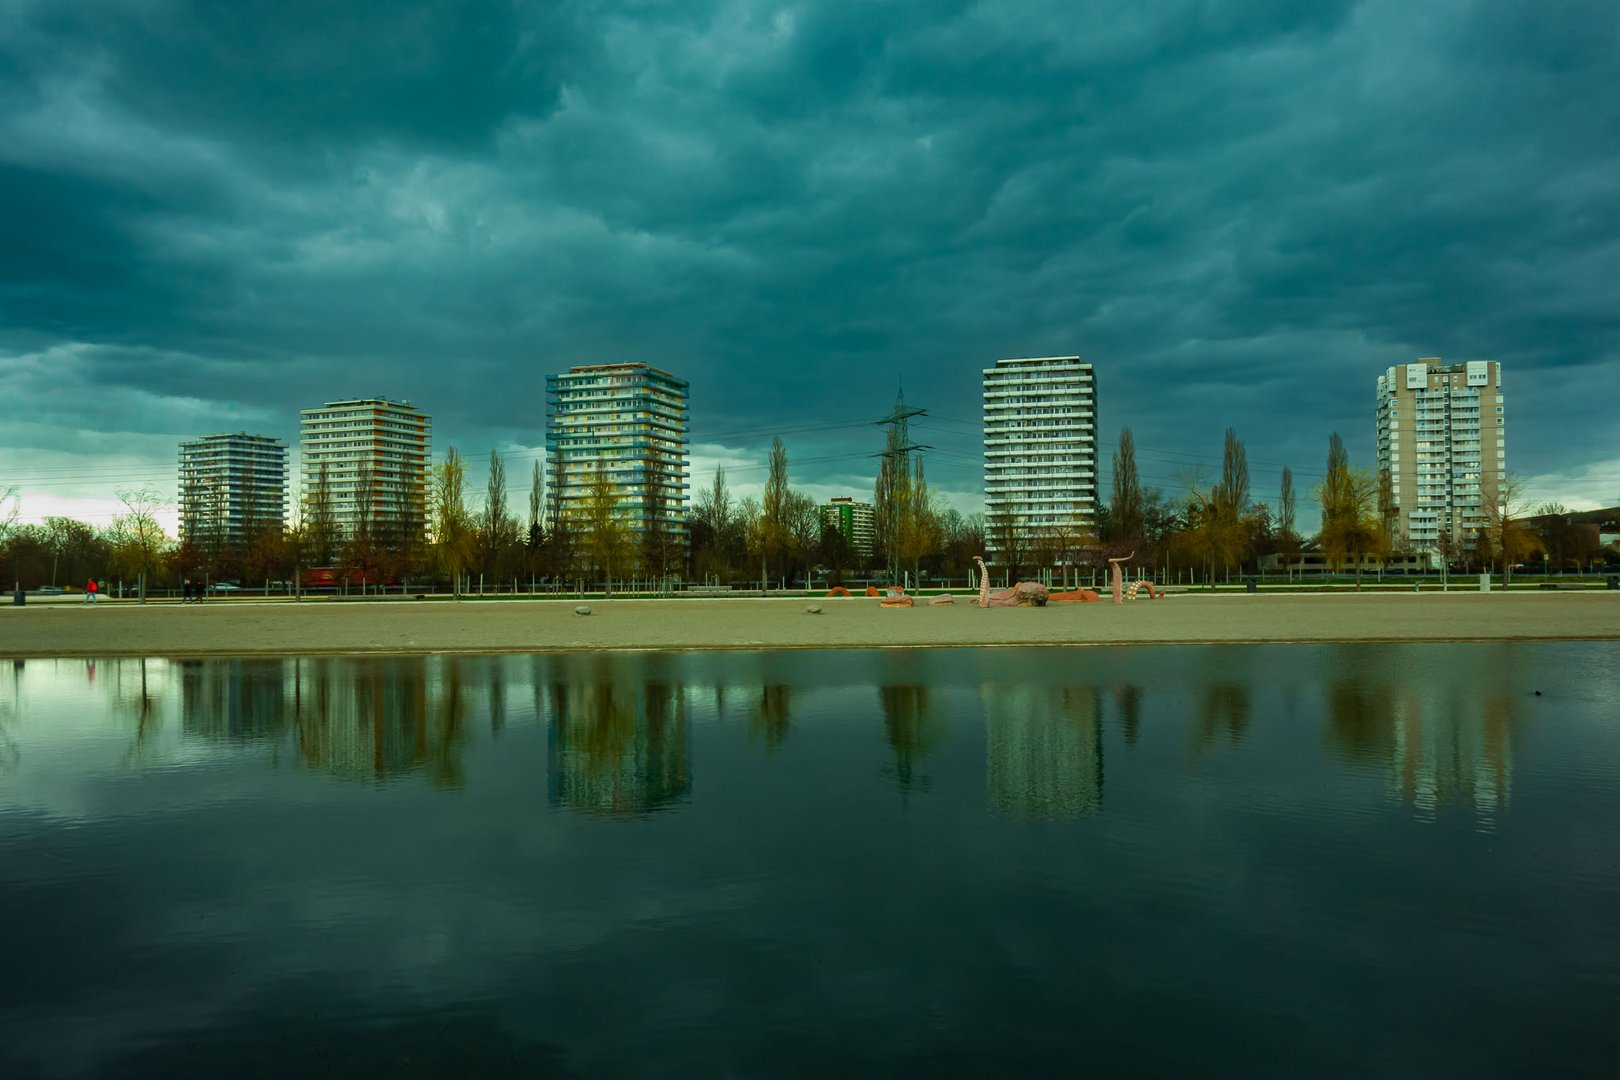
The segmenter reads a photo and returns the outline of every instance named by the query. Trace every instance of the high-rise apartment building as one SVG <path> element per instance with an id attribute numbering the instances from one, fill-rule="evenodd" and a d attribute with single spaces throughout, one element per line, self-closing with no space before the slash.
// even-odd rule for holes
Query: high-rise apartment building
<path id="1" fill-rule="evenodd" d="M 179 525 L 182 540 L 228 544 L 240 543 L 250 532 L 266 526 L 279 532 L 285 525 L 287 489 L 287 445 L 279 439 L 243 432 L 209 435 L 179 444 Z"/>
<path id="2" fill-rule="evenodd" d="M 600 477 L 610 485 L 615 498 L 614 517 L 626 525 L 643 554 L 667 564 L 647 568 L 659 573 L 670 569 L 689 544 L 686 516 L 688 461 L 688 382 L 642 362 L 579 366 L 547 377 L 548 409 L 546 440 L 549 515 L 578 522 L 586 522 L 594 482 Z"/>
<path id="3" fill-rule="evenodd" d="M 1499 488 L 1506 471 L 1504 408 L 1499 362 L 1474 361 L 1446 366 L 1437 358 L 1426 358 L 1391 367 L 1377 378 L 1377 457 L 1379 474 L 1396 534 L 1413 550 L 1443 554 L 1474 537 L 1485 524 L 1487 497 Z"/>
<path id="4" fill-rule="evenodd" d="M 986 698 L 986 803 L 991 813 L 1049 820 L 1094 815 L 1101 809 L 1104 771 L 1101 692 L 1097 688 L 1040 686 L 1027 684 L 999 687 Z"/>
<path id="5" fill-rule="evenodd" d="M 373 398 L 330 401 L 323 407 L 301 410 L 301 469 L 303 514 L 307 524 L 320 514 L 320 499 L 327 499 L 331 519 L 340 536 L 351 536 L 362 519 L 385 532 L 398 531 L 415 537 L 425 530 L 431 439 L 431 416 L 405 401 Z"/>
<path id="6" fill-rule="evenodd" d="M 1098 496 L 1095 441 L 1096 403 L 1093 367 L 1076 356 L 1003 359 L 983 371 L 986 543 L 991 562 L 1013 545 L 1024 547 L 1045 532 L 1094 529 Z"/>
<path id="7" fill-rule="evenodd" d="M 822 506 L 822 518 L 825 525 L 838 530 L 853 551 L 864 557 L 870 557 L 874 550 L 875 527 L 874 508 L 872 504 L 856 501 L 851 497 L 834 497 Z"/>

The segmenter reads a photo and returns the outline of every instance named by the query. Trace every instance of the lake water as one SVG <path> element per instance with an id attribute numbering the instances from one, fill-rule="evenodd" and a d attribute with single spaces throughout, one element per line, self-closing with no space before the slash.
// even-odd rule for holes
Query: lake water
<path id="1" fill-rule="evenodd" d="M 0 1076 L 502 1075 L 659 1076 L 1005 1075 L 1452 1076 L 1615 1074 L 1620 1068 L 1620 644 L 1475 644 L 865 651 L 172 661 L 26 661 L 0 670 Z"/>

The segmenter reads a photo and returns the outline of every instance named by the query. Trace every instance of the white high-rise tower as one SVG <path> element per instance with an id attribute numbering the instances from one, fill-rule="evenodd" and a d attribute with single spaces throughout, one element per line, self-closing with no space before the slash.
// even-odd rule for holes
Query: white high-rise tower
<path id="1" fill-rule="evenodd" d="M 1439 556 L 1474 538 L 1486 522 L 1486 501 L 1500 486 L 1506 471 L 1504 408 L 1499 362 L 1474 361 L 1446 366 L 1436 357 L 1388 368 L 1377 380 L 1377 461 L 1396 532 L 1413 551 L 1427 551 Z"/>
<path id="2" fill-rule="evenodd" d="M 1026 550 L 1044 532 L 1094 530 L 1098 497 L 1095 436 L 1096 400 L 1092 366 L 1075 356 L 999 360 L 983 372 L 985 472 L 986 555 L 993 562 L 1012 544 Z"/>

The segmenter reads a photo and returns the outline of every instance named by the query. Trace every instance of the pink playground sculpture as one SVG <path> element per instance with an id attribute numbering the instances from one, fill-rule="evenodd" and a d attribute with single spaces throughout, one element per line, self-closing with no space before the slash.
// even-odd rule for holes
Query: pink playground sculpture
<path id="1" fill-rule="evenodd" d="M 975 556 L 974 560 L 978 566 L 980 577 L 980 593 L 978 603 L 981 608 L 992 606 L 1045 606 L 1051 593 L 1045 585 L 1035 582 L 1020 582 L 1010 588 L 993 592 L 989 590 L 988 574 L 982 556 Z"/>
<path id="2" fill-rule="evenodd" d="M 1121 564 L 1134 557 L 1134 551 L 1127 556 L 1108 559 L 1111 572 L 1113 604 L 1122 604 L 1127 600 L 1134 600 L 1141 589 L 1146 588 L 1150 599 L 1158 599 L 1164 594 L 1156 588 L 1150 580 L 1142 579 L 1132 582 L 1127 590 L 1123 585 L 1123 573 Z"/>
<path id="3" fill-rule="evenodd" d="M 1095 602 L 1102 599 L 1097 592 L 1087 589 L 1053 592 L 1046 586 L 1037 582 L 1020 582 L 1010 588 L 992 592 L 989 588 L 988 573 L 982 556 L 975 556 L 974 560 L 978 567 L 980 578 L 978 604 L 981 608 L 993 606 L 1045 606 L 1049 603 L 1076 603 Z M 1109 559 L 1113 581 L 1113 601 L 1118 604 L 1134 599 L 1143 588 L 1153 600 L 1165 595 L 1145 578 L 1134 582 L 1126 588 L 1123 583 L 1123 572 L 1120 564 L 1134 557 L 1134 552 L 1126 557 Z"/>
<path id="4" fill-rule="evenodd" d="M 911 607 L 915 606 L 914 598 L 906 594 L 903 588 L 898 586 L 890 586 L 880 599 L 880 608 L 892 608 Z"/>

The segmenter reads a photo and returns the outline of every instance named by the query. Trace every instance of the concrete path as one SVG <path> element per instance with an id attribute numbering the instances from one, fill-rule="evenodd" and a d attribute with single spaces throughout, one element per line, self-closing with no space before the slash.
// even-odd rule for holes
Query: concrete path
<path id="1" fill-rule="evenodd" d="M 1620 640 L 1620 593 L 1606 591 L 1545 593 L 1185 594 L 1115 606 L 1105 602 L 1039 608 L 978 608 L 963 597 L 955 606 L 884 610 L 873 599 L 590 601 L 591 616 L 575 616 L 575 601 L 362 602 L 221 600 L 193 606 L 106 601 L 93 608 L 69 603 L 0 608 L 0 657 L 269 655 L 635 649 L 745 649 L 906 646 L 1149 644 L 1260 642 L 1523 640 Z"/>

